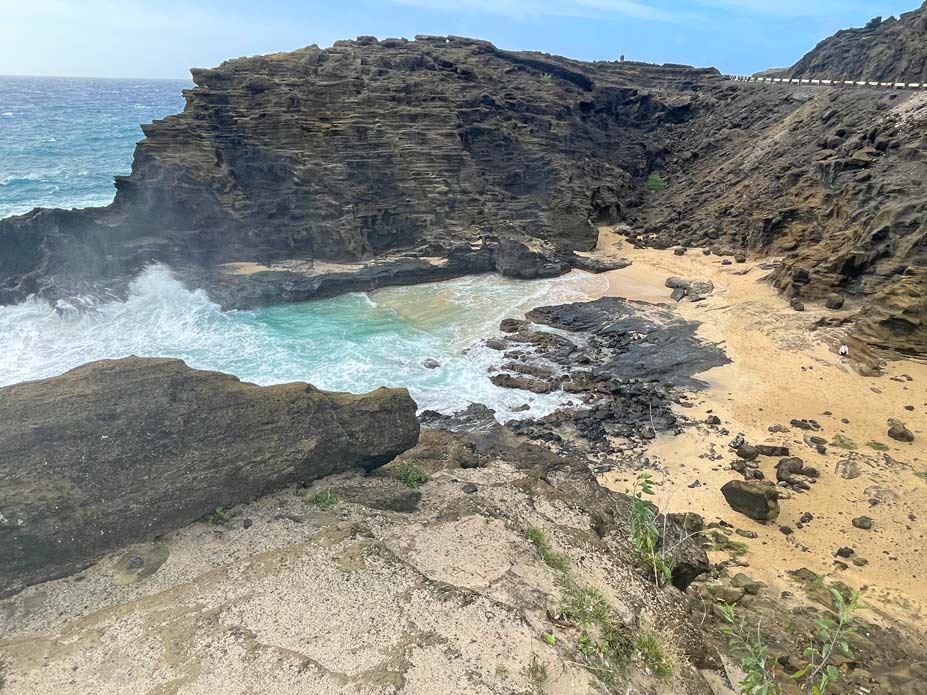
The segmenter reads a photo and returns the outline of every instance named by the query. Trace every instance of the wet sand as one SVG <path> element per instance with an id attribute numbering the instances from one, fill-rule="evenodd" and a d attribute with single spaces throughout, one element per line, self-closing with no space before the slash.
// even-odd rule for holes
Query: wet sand
<path id="1" fill-rule="evenodd" d="M 721 418 L 721 427 L 689 426 L 681 436 L 660 436 L 650 448 L 651 460 L 666 473 L 661 497 L 668 498 L 670 511 L 696 511 L 709 522 L 723 520 L 757 534 L 757 539 L 733 538 L 748 544 L 749 575 L 779 589 L 790 589 L 787 571 L 804 567 L 862 590 L 876 620 L 882 611 L 886 618 L 907 623 L 920 632 L 927 616 L 927 559 L 922 552 L 927 524 L 927 365 L 906 359 L 885 364 L 882 377 L 863 377 L 838 358 L 837 350 L 844 337 L 841 329 L 816 329 L 813 322 L 824 316 L 852 316 L 852 305 L 838 312 L 807 304 L 805 312 L 797 312 L 762 278 L 769 273 L 757 261 L 723 266 L 720 258 L 695 249 L 680 257 L 668 250 L 636 249 L 609 230 L 603 230 L 597 254 L 631 258 L 633 266 L 605 274 L 610 284 L 603 294 L 674 304 L 682 317 L 701 322 L 698 334 L 705 340 L 721 344 L 733 362 L 700 375 L 710 387 L 694 396 L 692 408 L 677 408 L 677 414 L 702 424 L 710 413 Z M 728 444 L 740 432 L 752 443 L 788 444 L 792 453 L 822 472 L 819 480 L 808 493 L 795 493 L 781 502 L 781 514 L 775 522 L 765 526 L 731 510 L 719 490 L 726 481 L 742 477 L 729 467 L 735 457 Z M 663 283 L 668 276 L 712 280 L 715 292 L 706 301 L 674 303 Z M 838 433 L 857 445 L 855 452 L 828 444 L 827 455 L 820 455 L 803 438 L 814 434 L 831 442 Z M 916 436 L 912 444 L 899 443 L 887 437 L 888 418 L 902 419 Z M 839 569 L 834 554 L 839 547 L 852 547 L 868 564 Z M 627 489 L 635 473 L 612 471 L 600 480 L 615 491 Z M 792 418 L 818 420 L 822 431 L 809 433 L 788 425 Z M 839 475 L 837 464 L 851 458 L 860 474 L 851 480 Z M 759 457 L 761 471 L 774 482 L 776 458 Z M 850 520 L 863 514 L 875 520 L 872 530 L 854 529 Z M 801 529 L 796 522 L 807 511 L 815 518 Z M 768 428 L 777 424 L 789 427 L 788 433 L 771 433 Z M 790 526 L 795 532 L 787 537 L 779 526 Z M 887 447 L 884 451 L 871 447 L 869 441 Z"/>

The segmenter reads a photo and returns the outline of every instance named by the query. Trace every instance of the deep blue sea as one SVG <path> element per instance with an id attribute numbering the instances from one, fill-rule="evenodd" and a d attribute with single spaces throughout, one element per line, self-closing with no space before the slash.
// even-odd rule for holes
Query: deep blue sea
<path id="1" fill-rule="evenodd" d="M 0 218 L 23 213 L 37 206 L 72 208 L 105 205 L 111 202 L 114 194 L 113 176 L 129 173 L 135 143 L 143 137 L 139 125 L 182 110 L 184 102 L 180 91 L 193 85 L 186 81 L 13 77 L 0 77 Z"/>
<path id="2" fill-rule="evenodd" d="M 538 395 L 493 386 L 487 370 L 503 362 L 502 353 L 484 347 L 482 339 L 495 335 L 501 318 L 519 316 L 537 305 L 579 300 L 608 284 L 603 278 L 576 272 L 556 280 L 516 281 L 492 275 L 346 295 L 337 298 L 244 311 L 223 312 L 201 289 L 183 287 L 165 266 L 153 266 L 136 278 L 127 301 L 60 301 L 56 306 L 34 299 L 0 310 L 0 386 L 55 375 L 92 360 L 130 355 L 179 357 L 193 367 L 223 371 L 262 385 L 301 380 L 329 390 L 363 392 L 382 386 L 407 386 L 420 407 L 452 412 L 478 401 L 496 409 L 498 419 L 546 415 L 569 398 L 565 393 Z M 26 78 L 0 78 L 0 217 L 26 212 L 36 206 L 77 207 L 108 204 L 114 195 L 112 176 L 129 172 L 135 143 L 143 137 L 138 125 L 183 109 L 180 90 L 190 85 L 185 82 Z M 515 416 L 509 410 L 528 402 L 530 410 Z M 423 365 L 430 358 L 441 364 L 433 370 Z"/>

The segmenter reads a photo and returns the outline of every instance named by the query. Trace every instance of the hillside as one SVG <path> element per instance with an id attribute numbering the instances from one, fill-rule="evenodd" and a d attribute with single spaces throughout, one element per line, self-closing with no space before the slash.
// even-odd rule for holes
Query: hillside
<path id="1" fill-rule="evenodd" d="M 816 77 L 828 79 L 840 79 L 927 83 L 927 2 L 918 9 L 904 14 L 898 18 L 890 17 L 884 20 L 880 17 L 873 18 L 865 27 L 842 30 L 821 42 L 789 70 L 788 74 L 793 77 Z"/>

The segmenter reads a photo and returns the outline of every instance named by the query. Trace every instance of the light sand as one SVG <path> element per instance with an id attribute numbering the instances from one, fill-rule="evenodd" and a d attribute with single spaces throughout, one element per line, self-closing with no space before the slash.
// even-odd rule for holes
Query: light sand
<path id="1" fill-rule="evenodd" d="M 688 428 L 681 436 L 660 436 L 650 448 L 651 458 L 665 467 L 667 479 L 662 496 L 670 498 L 670 511 L 697 511 L 709 522 L 721 519 L 759 534 L 756 540 L 734 539 L 747 542 L 750 573 L 754 578 L 785 589 L 786 571 L 805 567 L 865 590 L 865 601 L 896 619 L 922 626 L 927 610 L 927 561 L 923 553 L 927 516 L 927 479 L 916 474 L 927 474 L 927 364 L 910 361 L 888 362 L 880 378 L 863 377 L 839 361 L 836 351 L 843 337 L 839 329 L 815 330 L 812 324 L 821 316 L 852 315 L 853 307 L 834 313 L 816 305 L 795 313 L 763 278 L 767 273 L 758 262 L 721 266 L 721 259 L 693 249 L 680 258 L 669 251 L 635 248 L 604 229 L 597 254 L 628 257 L 634 265 L 608 274 L 608 295 L 673 304 L 663 283 L 668 276 L 713 280 L 715 292 L 707 301 L 676 304 L 680 316 L 701 322 L 698 334 L 705 340 L 721 344 L 734 363 L 707 371 L 702 377 L 711 386 L 691 400 L 696 407 L 676 409 L 679 414 L 703 423 L 709 411 L 719 416 L 729 435 L 703 425 Z M 727 444 L 741 431 L 750 442 L 784 444 L 823 474 L 812 490 L 782 501 L 780 518 L 771 525 L 761 525 L 729 509 L 719 489 L 728 480 L 741 477 L 728 466 L 735 457 Z M 835 472 L 835 465 L 852 453 L 830 445 L 824 457 L 803 441 L 803 435 L 819 435 L 831 441 L 839 432 L 855 442 L 860 476 L 848 481 Z M 767 428 L 775 423 L 788 426 L 791 418 L 814 418 L 823 426 L 821 432 L 805 432 L 792 426 L 789 433 L 771 434 Z M 887 438 L 888 418 L 901 418 L 916 435 L 913 444 L 902 444 Z M 869 561 L 864 567 L 834 568 L 834 552 L 845 545 Z M 631 483 L 632 474 L 615 470 L 601 479 L 611 489 L 624 490 Z M 853 528 L 850 520 L 864 514 L 876 520 L 872 531 Z M 774 481 L 776 459 L 760 457 L 762 472 Z M 795 526 L 803 512 L 811 512 L 815 519 L 800 530 Z M 778 529 L 781 524 L 791 526 L 796 532 L 789 538 Z M 889 448 L 883 453 L 866 445 L 871 440 Z M 697 479 L 701 487 L 687 487 Z"/>

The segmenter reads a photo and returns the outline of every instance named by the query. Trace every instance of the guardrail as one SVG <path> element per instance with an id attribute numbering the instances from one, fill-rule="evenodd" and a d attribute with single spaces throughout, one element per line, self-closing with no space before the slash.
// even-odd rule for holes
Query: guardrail
<path id="1" fill-rule="evenodd" d="M 862 81 L 797 78 L 762 77 L 733 75 L 724 75 L 725 79 L 740 82 L 818 86 L 829 86 L 875 88 L 896 89 L 927 89 L 927 83 Z"/>

